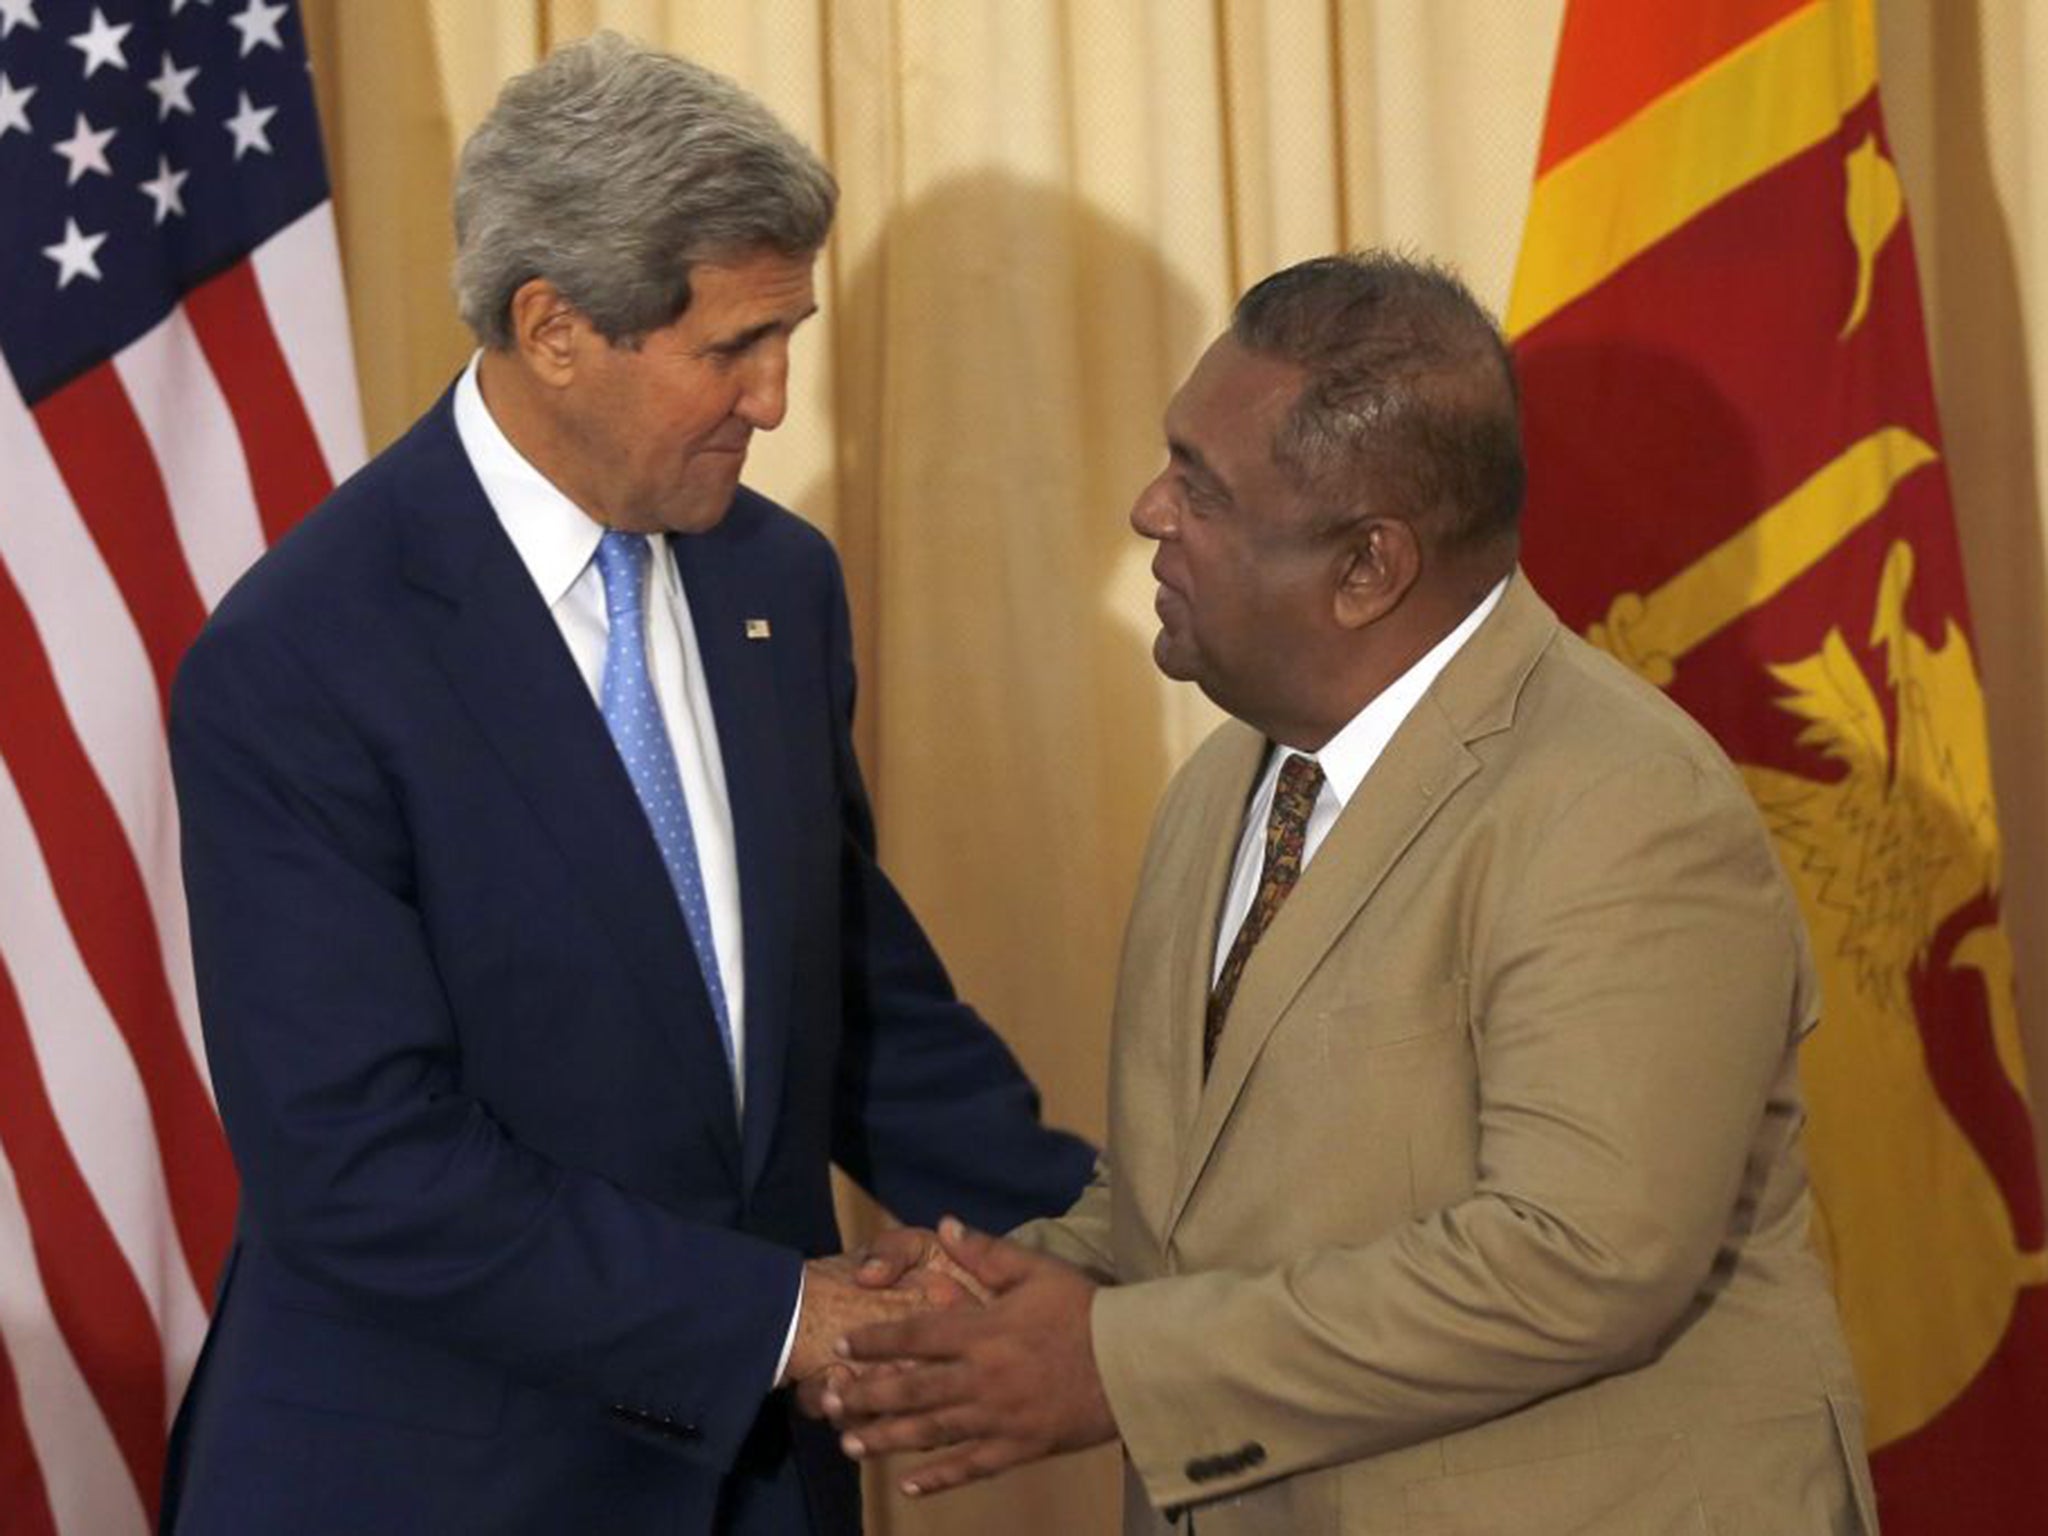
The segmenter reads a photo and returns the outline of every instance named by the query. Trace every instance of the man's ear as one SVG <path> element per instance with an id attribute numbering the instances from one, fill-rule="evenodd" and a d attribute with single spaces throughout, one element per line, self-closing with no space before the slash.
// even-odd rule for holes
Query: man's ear
<path id="1" fill-rule="evenodd" d="M 1413 524 L 1397 517 L 1372 517 L 1356 525 L 1345 534 L 1333 612 L 1340 627 L 1361 630 L 1397 608 L 1421 574 L 1424 554 Z"/>
<path id="2" fill-rule="evenodd" d="M 561 388 L 573 379 L 580 356 L 590 343 L 598 338 L 585 317 L 548 279 L 537 277 L 526 280 L 514 293 L 509 306 L 514 348 L 539 382 Z"/>

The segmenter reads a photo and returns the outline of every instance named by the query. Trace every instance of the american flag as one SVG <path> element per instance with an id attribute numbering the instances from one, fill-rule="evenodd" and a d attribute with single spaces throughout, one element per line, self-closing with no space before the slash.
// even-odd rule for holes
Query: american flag
<path id="1" fill-rule="evenodd" d="M 233 1218 L 235 1181 L 203 1068 L 164 734 L 168 684 L 206 612 L 244 568 L 363 457 L 335 236 L 299 17 L 279 0 L 0 0 L 0 625 L 0 1528 L 10 1532 L 141 1533 L 155 1517 L 167 1425 L 197 1353 Z"/>

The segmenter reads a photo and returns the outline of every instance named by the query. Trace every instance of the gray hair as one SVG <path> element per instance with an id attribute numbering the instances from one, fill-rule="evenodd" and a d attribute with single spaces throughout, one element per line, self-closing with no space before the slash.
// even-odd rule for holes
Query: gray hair
<path id="1" fill-rule="evenodd" d="M 601 32 L 561 48 L 505 85 L 490 113 L 463 147 L 456 180 L 454 284 L 460 315 L 486 347 L 511 345 L 510 302 L 520 285 L 546 277 L 610 342 L 628 344 L 677 318 L 689 306 L 691 267 L 766 250 L 794 258 L 816 253 L 830 230 L 838 189 L 821 162 L 753 96 L 728 79 L 695 63 Z"/>
<path id="2" fill-rule="evenodd" d="M 1424 526 L 1443 549 L 1467 548 L 1517 532 L 1526 479 L 1518 422 L 1518 396 L 1511 356 L 1495 322 L 1453 272 L 1438 264 L 1382 250 L 1310 259 L 1270 276 L 1243 295 L 1232 318 L 1232 334 L 1242 347 L 1303 367 L 1308 379 L 1272 447 L 1277 462 L 1318 505 L 1317 532 L 1333 532 L 1367 515 L 1392 512 Z"/>

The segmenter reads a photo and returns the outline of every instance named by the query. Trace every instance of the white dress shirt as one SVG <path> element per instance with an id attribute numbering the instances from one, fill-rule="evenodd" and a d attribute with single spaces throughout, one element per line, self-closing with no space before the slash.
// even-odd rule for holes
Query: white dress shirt
<path id="1" fill-rule="evenodd" d="M 735 1064 L 745 1063 L 744 952 L 735 838 L 716 725 L 685 590 L 665 540 L 656 540 L 643 599 L 650 674 L 680 776 L 705 892 L 714 947 L 729 1013 Z M 491 417 L 477 382 L 476 357 L 457 383 L 454 405 L 455 428 L 488 499 L 553 617 L 594 700 L 599 702 L 609 626 L 602 575 L 594 557 L 605 530 L 522 456 Z M 744 1070 L 737 1070 L 733 1084 L 736 1102 L 744 1107 Z"/>
<path id="2" fill-rule="evenodd" d="M 744 1106 L 744 954 L 735 838 L 716 725 L 684 586 L 664 541 L 656 544 L 643 604 L 652 681 L 677 763 L 691 822 L 729 1014 L 736 1070 L 733 1084 L 736 1106 Z M 594 557 L 604 530 L 519 453 L 490 414 L 477 383 L 478 353 L 458 380 L 453 407 L 457 435 L 489 501 L 539 591 L 595 701 L 601 705 L 602 672 L 609 627 L 602 576 Z M 779 1383 L 791 1355 L 802 1308 L 802 1281 L 773 1379 Z"/>
<path id="3" fill-rule="evenodd" d="M 1220 922 L 1212 965 L 1212 988 L 1255 898 L 1263 863 L 1265 831 L 1282 765 L 1289 755 L 1311 756 L 1325 776 L 1306 828 L 1302 864 L 1304 873 L 1339 816 L 1392 737 L 1435 680 L 1498 603 L 1508 581 L 1504 577 L 1449 634 L 1372 700 L 1315 754 L 1297 754 L 1286 748 L 1272 752 L 1247 809 Z"/>

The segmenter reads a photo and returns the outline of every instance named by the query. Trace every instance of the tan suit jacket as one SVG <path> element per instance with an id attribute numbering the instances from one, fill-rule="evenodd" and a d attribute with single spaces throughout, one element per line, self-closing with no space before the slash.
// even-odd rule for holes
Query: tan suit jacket
<path id="1" fill-rule="evenodd" d="M 1199 1062 L 1204 1004 L 1233 853 L 1267 744 L 1236 721 L 1217 730 L 1171 784 L 1158 813 L 1126 939 L 1115 1018 L 1109 1150 L 1102 1173 L 1069 1215 L 1019 1235 L 1113 1283 L 1093 1303 L 1093 1345 L 1128 1457 L 1126 1530 L 1236 1532 L 1674 1536 L 1875 1531 L 1856 1390 L 1823 1271 L 1810 1247 L 1795 1049 L 1816 1018 L 1816 981 L 1797 910 L 1742 783 L 1713 742 L 1670 701 L 1561 628 L 1521 576 L 1399 729 L 1251 957 L 1206 1085 Z"/>

